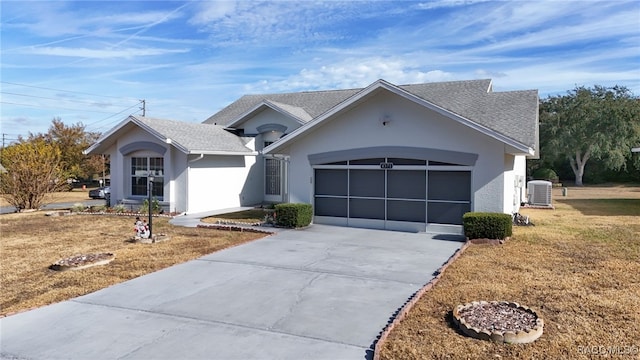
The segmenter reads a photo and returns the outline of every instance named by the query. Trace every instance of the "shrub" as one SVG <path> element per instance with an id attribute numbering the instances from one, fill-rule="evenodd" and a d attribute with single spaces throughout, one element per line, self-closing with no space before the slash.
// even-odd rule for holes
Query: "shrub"
<path id="1" fill-rule="evenodd" d="M 287 203 L 283 204 L 278 204 L 275 206 L 276 214 L 276 225 L 289 228 L 297 228 L 307 226 L 311 223 L 312 217 L 312 207 L 310 204 L 298 203 Z"/>
<path id="2" fill-rule="evenodd" d="M 70 210 L 73 212 L 82 212 L 86 210 L 86 206 L 84 204 L 80 203 L 75 203 L 71 208 Z"/>
<path id="3" fill-rule="evenodd" d="M 162 209 L 158 199 L 154 197 L 151 204 L 152 210 L 151 208 L 152 212 L 156 214 L 161 213 Z M 149 213 L 149 203 L 148 199 L 144 199 L 144 200 L 142 204 L 139 209 L 139 212 L 145 214 Z"/>
<path id="4" fill-rule="evenodd" d="M 88 209 L 92 212 L 103 212 L 107 210 L 107 206 L 105 205 L 94 205 L 96 206 L 92 206 Z"/>
<path id="5" fill-rule="evenodd" d="M 547 168 L 541 168 L 536 170 L 533 174 L 533 179 L 552 181 L 550 182 L 555 183 L 559 182 L 559 178 L 555 171 L 553 169 Z"/>
<path id="6" fill-rule="evenodd" d="M 504 239 L 512 235 L 512 215 L 501 213 L 477 212 L 468 212 L 463 215 L 463 224 L 465 236 L 470 239 L 480 239 L 484 238 L 493 239 Z"/>
<path id="7" fill-rule="evenodd" d="M 127 212 L 127 209 L 125 205 L 123 204 L 118 204 L 113 207 L 113 211 L 116 213 L 123 213 Z"/>

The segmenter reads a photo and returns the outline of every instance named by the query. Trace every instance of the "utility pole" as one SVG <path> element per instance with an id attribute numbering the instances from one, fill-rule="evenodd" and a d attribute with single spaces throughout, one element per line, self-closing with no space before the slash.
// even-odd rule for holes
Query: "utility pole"
<path id="1" fill-rule="evenodd" d="M 5 146 L 5 138 L 6 134 L 4 133 L 2 133 L 2 146 L 3 150 Z"/>
<path id="2" fill-rule="evenodd" d="M 143 99 L 141 100 L 140 100 L 142 104 L 142 107 L 140 108 L 142 111 L 142 116 L 145 117 L 146 113 L 146 101 L 147 100 Z"/>

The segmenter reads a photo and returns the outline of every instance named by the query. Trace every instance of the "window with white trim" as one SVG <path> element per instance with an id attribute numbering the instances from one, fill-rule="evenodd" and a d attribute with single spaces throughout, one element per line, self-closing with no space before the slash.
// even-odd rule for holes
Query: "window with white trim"
<path id="1" fill-rule="evenodd" d="M 163 198 L 164 182 L 164 161 L 163 157 L 131 157 L 131 196 L 148 196 L 147 189 L 148 177 L 150 173 L 154 177 L 152 191 L 152 196 L 161 199 Z"/>
<path id="2" fill-rule="evenodd" d="M 265 195 L 281 195 L 281 161 L 277 159 L 269 158 L 265 158 Z M 264 141 L 264 148 L 270 145 L 274 142 L 270 141 Z"/>

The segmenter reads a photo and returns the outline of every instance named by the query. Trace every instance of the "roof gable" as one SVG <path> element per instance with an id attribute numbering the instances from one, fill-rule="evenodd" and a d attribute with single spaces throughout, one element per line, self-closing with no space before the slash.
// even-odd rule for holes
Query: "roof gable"
<path id="1" fill-rule="evenodd" d="M 204 123 L 228 126 L 233 123 L 237 122 L 251 110 L 263 103 L 269 103 L 297 117 L 305 123 L 325 112 L 347 98 L 360 91 L 362 89 L 349 89 L 345 90 L 317 91 L 293 93 L 253 95 L 246 95 L 224 108 L 204 121 Z M 303 111 L 309 116 L 300 116 Z"/>
<path id="2" fill-rule="evenodd" d="M 472 128 L 491 137 L 503 142 L 517 151 L 533 155 L 538 147 L 538 108 L 537 90 L 528 91 L 497 93 L 491 93 L 491 80 L 479 80 L 397 86 L 383 80 L 378 80 L 295 131 L 285 138 L 271 145 L 265 149 L 265 153 L 273 152 L 296 139 L 299 135 L 309 132 L 314 128 L 343 111 L 363 101 L 368 97 L 379 91 L 388 91 L 412 101 Z"/>
<path id="3" fill-rule="evenodd" d="M 178 121 L 137 116 L 130 116 L 105 134 L 93 145 L 84 152 L 88 154 L 104 152 L 104 145 L 113 143 L 121 131 L 132 124 L 139 127 L 163 142 L 170 144 L 186 154 L 252 155 L 253 151 L 245 146 L 243 140 L 237 136 L 225 130 L 222 126 L 207 124 L 182 122 Z"/>
<path id="4" fill-rule="evenodd" d="M 263 100 L 245 113 L 241 115 L 234 121 L 226 125 L 227 128 L 239 128 L 244 123 L 266 108 L 271 109 L 288 117 L 294 120 L 300 124 L 304 124 L 313 118 L 302 108 L 290 105 L 267 100 Z"/>

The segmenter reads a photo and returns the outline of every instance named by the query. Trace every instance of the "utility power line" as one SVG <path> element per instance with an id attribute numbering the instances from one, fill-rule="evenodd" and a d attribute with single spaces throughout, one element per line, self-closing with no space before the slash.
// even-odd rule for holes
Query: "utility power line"
<path id="1" fill-rule="evenodd" d="M 5 104 L 20 106 L 28 107 L 32 107 L 44 109 L 56 109 L 73 111 L 90 112 L 96 113 L 111 114 L 111 112 L 95 110 L 91 110 L 72 108 L 61 107 L 44 105 L 39 105 L 27 104 L 19 103 L 4 101 L 0 101 L 0 103 Z M 138 106 L 138 104 L 137 104 L 133 106 Z"/>
<path id="2" fill-rule="evenodd" d="M 74 91 L 70 90 L 58 89 L 45 87 L 30 85 L 17 83 L 4 81 L 0 81 L 0 83 L 18 86 L 47 90 L 62 92 L 79 94 L 93 96 L 109 98 L 119 99 L 123 100 L 138 101 L 138 99 L 129 98 L 125 97 L 119 97 L 106 95 L 102 95 L 84 92 Z"/>
<path id="3" fill-rule="evenodd" d="M 99 104 L 95 101 L 91 101 L 74 99 L 56 98 L 51 97 L 39 96 L 27 94 L 16 93 L 3 91 L 0 91 L 0 94 L 4 94 L 23 97 L 48 100 L 58 101 L 62 101 L 74 103 L 81 103 L 91 105 L 97 105 Z"/>
<path id="4" fill-rule="evenodd" d="M 123 110 L 117 113 L 111 115 L 105 118 L 92 123 L 85 126 L 89 127 L 95 127 L 96 124 L 100 123 L 125 112 L 128 110 L 138 106 L 140 104 L 136 104 Z M 96 129 L 103 127 L 105 126 L 100 126 L 95 128 Z M 143 100 L 140 101 L 144 104 Z"/>

